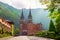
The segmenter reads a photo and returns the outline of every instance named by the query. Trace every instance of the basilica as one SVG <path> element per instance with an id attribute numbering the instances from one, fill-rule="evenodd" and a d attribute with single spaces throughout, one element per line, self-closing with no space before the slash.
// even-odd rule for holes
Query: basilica
<path id="1" fill-rule="evenodd" d="M 42 24 L 40 23 L 36 24 L 35 25 L 32 21 L 31 9 L 29 9 L 28 21 L 27 22 L 24 20 L 23 9 L 22 11 L 20 19 L 20 34 L 22 35 L 26 35 L 35 34 L 40 31 L 42 30 Z"/>

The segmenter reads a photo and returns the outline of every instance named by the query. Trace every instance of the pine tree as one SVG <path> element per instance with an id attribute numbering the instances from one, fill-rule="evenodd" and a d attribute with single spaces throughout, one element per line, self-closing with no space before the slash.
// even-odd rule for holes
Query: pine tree
<path id="1" fill-rule="evenodd" d="M 55 32 L 56 31 L 55 28 L 54 24 L 52 20 L 50 20 L 50 24 L 49 31 Z"/>

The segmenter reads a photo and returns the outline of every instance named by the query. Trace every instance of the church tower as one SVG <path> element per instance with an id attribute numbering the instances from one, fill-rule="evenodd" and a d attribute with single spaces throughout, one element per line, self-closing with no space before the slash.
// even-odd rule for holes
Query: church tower
<path id="1" fill-rule="evenodd" d="M 20 19 L 20 24 L 23 24 L 24 23 L 24 19 L 23 10 L 22 8 L 22 11 Z"/>
<path id="2" fill-rule="evenodd" d="M 32 20 L 31 9 L 29 9 L 28 21 L 28 23 L 32 23 Z"/>
<path id="3" fill-rule="evenodd" d="M 24 22 L 23 10 L 22 8 L 22 11 L 20 19 L 20 34 L 22 34 L 22 29 Z"/>

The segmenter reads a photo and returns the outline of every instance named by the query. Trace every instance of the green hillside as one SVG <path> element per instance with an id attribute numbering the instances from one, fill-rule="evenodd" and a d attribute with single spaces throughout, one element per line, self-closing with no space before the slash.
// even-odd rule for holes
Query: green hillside
<path id="1" fill-rule="evenodd" d="M 18 13 L 19 13 L 17 9 L 15 9 L 12 7 L 6 4 L 5 6 L 4 3 L 0 2 L 0 16 L 6 19 L 14 22 L 15 26 L 19 26 L 19 17 Z"/>

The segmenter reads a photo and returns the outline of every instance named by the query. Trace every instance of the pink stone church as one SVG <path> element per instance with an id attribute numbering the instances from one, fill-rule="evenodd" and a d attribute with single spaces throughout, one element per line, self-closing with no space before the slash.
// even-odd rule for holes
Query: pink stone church
<path id="1" fill-rule="evenodd" d="M 42 30 L 42 24 L 40 23 L 36 24 L 35 25 L 32 21 L 31 9 L 29 9 L 28 21 L 27 22 L 24 20 L 23 9 L 22 12 L 20 20 L 20 34 L 22 35 L 26 35 L 35 34 L 40 31 Z"/>

